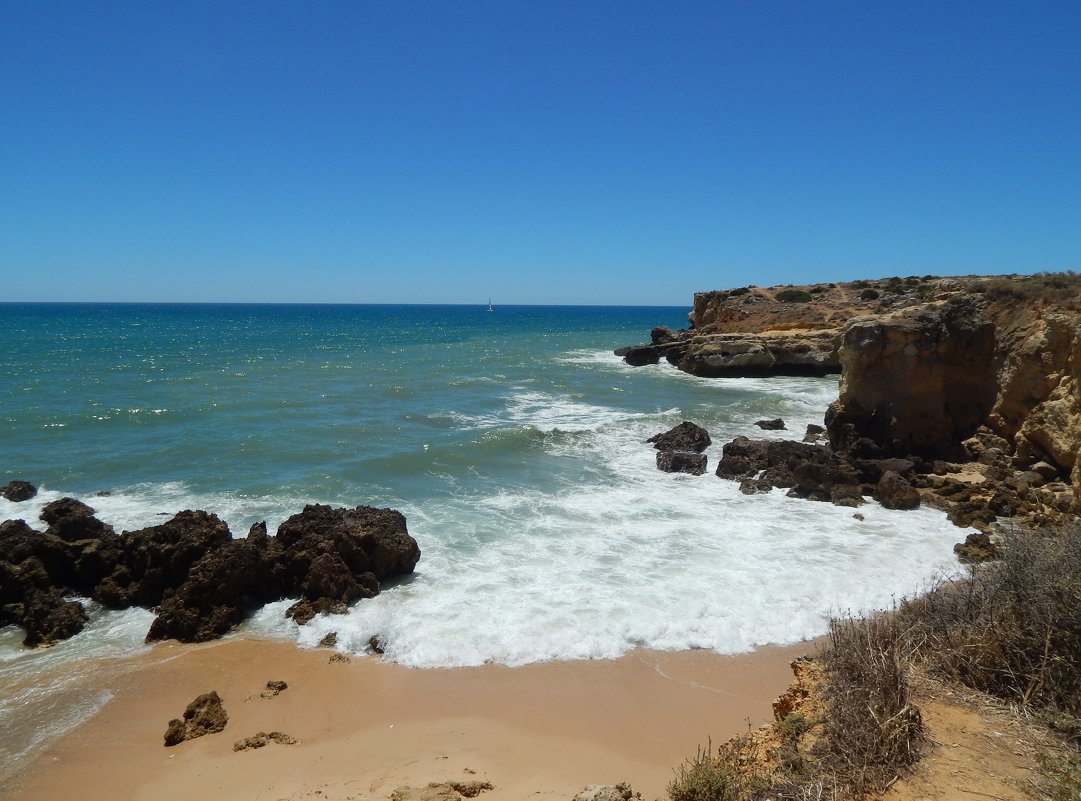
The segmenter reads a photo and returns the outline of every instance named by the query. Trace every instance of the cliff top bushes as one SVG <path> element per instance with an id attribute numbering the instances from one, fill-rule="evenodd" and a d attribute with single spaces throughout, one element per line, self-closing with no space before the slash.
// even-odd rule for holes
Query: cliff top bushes
<path id="1" fill-rule="evenodd" d="M 831 621 L 828 643 L 815 660 L 823 664 L 825 681 L 813 694 L 823 697 L 822 715 L 780 714 L 770 736 L 782 740 L 771 765 L 763 760 L 756 732 L 742 736 L 685 762 L 668 788 L 671 801 L 748 801 L 766 797 L 784 801 L 800 799 L 857 799 L 881 792 L 918 759 L 926 738 L 919 710 L 909 701 L 908 674 L 917 664 L 943 678 L 1000 698 L 1031 712 L 1055 734 L 1062 749 L 1043 758 L 1043 776 L 1034 779 L 1044 797 L 1058 801 L 1081 798 L 1081 522 L 1056 530 L 1004 533 L 999 544 L 1001 559 L 968 567 L 966 574 L 945 579 L 924 596 L 902 602 L 898 609 L 868 618 L 842 618 Z"/>
<path id="2" fill-rule="evenodd" d="M 927 594 L 903 604 L 899 615 L 911 629 L 909 637 L 922 660 L 942 675 L 1006 700 L 1044 711 L 1060 720 L 1064 715 L 1073 720 L 1074 731 L 1069 737 L 1081 746 L 1081 524 L 1076 523 L 1058 530 L 1004 534 L 998 546 L 1003 558 L 971 567 L 967 577 L 946 581 Z"/>
<path id="3" fill-rule="evenodd" d="M 808 292 L 803 290 L 789 289 L 778 292 L 775 297 L 776 301 L 787 303 L 801 303 L 812 301 L 812 295 Z"/>
<path id="4" fill-rule="evenodd" d="M 1081 274 L 1073 271 L 1063 272 L 1043 272 L 1028 276 L 1004 276 L 975 281 L 970 284 L 971 291 L 981 293 L 991 301 L 1024 302 L 1028 303 L 1039 301 L 1049 305 L 1057 305 L 1076 310 L 1081 309 Z"/>

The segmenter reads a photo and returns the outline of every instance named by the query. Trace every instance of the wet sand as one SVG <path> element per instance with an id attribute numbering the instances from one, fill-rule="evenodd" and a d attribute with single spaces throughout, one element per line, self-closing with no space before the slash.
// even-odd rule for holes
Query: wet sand
<path id="1" fill-rule="evenodd" d="M 628 781 L 647 799 L 661 798 L 675 767 L 711 737 L 714 744 L 771 718 L 771 702 L 791 681 L 790 661 L 811 647 L 765 648 L 749 655 L 722 656 L 706 651 L 674 652 L 636 651 L 620 659 L 546 663 L 514 668 L 492 665 L 475 668 L 416 670 L 364 657 L 332 662 L 332 650 L 302 650 L 289 643 L 237 639 L 197 646 L 163 643 L 142 656 L 102 665 L 96 683 L 110 690 L 114 697 L 90 720 L 45 747 L 0 788 L 0 798 L 27 801 L 79 798 L 88 801 L 234 801 L 385 799 L 400 785 L 422 787 L 430 782 L 486 780 L 495 788 L 479 797 L 489 801 L 569 799 L 587 784 Z M 166 749 L 162 740 L 169 719 L 179 717 L 191 699 L 213 689 L 221 696 L 230 719 L 224 731 Z M 233 743 L 261 731 L 282 731 L 300 742 L 234 753 Z M 259 697 L 268 680 L 285 680 L 289 688 L 274 698 Z"/>

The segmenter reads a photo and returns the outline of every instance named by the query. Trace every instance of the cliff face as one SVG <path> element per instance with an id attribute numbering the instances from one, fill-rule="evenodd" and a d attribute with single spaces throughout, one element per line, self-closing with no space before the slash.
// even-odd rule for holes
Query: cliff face
<path id="1" fill-rule="evenodd" d="M 856 317 L 845 326 L 840 350 L 842 370 L 838 401 L 832 404 L 825 418 L 834 448 L 852 447 L 861 436 L 869 439 L 891 456 L 949 457 L 985 421 L 995 399 L 994 352 L 994 326 L 971 299 L 958 298 L 879 317 Z"/>
<path id="2" fill-rule="evenodd" d="M 826 415 L 829 434 L 834 450 L 974 462 L 1016 477 L 1020 494 L 1072 492 L 1074 512 L 1081 510 L 1081 276 L 1070 273 L 1023 276 L 891 279 L 796 287 L 746 288 L 696 294 L 688 331 L 655 330 L 653 344 L 619 351 L 631 363 L 655 363 L 663 356 L 682 370 L 704 376 L 841 373 L 839 396 Z"/>
<path id="3" fill-rule="evenodd" d="M 1003 339 L 997 376 L 997 398 L 987 421 L 988 427 L 1012 445 L 1016 462 L 1024 467 L 1040 461 L 1048 462 L 1070 477 L 1077 506 L 1081 509 L 1081 461 L 1077 458 L 1081 445 L 1081 315 L 1051 311 L 1020 327 L 1007 330 Z"/>
<path id="4" fill-rule="evenodd" d="M 1072 484 L 1075 510 L 1081 510 L 1081 295 L 1081 277 L 1069 275 L 1016 278 L 971 279 L 951 299 L 883 316 L 856 318 L 846 324 L 840 350 L 842 376 L 838 400 L 827 414 L 827 425 L 834 447 L 849 446 L 862 435 L 890 452 L 929 456 L 958 455 L 958 445 L 969 449 L 969 455 L 1016 470 L 1054 474 Z M 965 440 L 982 431 L 982 444 Z M 988 441 L 995 453 L 986 453 Z"/>

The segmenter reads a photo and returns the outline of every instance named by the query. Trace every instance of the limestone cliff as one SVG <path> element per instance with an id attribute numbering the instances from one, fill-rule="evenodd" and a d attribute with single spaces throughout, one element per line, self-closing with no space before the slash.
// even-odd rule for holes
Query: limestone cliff
<path id="1" fill-rule="evenodd" d="M 984 316 L 978 303 L 969 297 L 957 297 L 883 316 L 858 317 L 851 320 L 844 329 L 841 347 L 842 375 L 838 398 L 826 414 L 827 429 L 834 448 L 852 447 L 861 436 L 870 439 L 890 456 L 950 457 L 956 453 L 962 441 L 973 435 L 989 414 L 995 398 L 994 351 L 994 324 Z"/>
<path id="2" fill-rule="evenodd" d="M 652 344 L 617 351 L 633 364 L 656 363 L 662 357 L 683 370 L 703 376 L 841 373 L 839 396 L 828 412 L 827 425 L 833 450 L 884 456 L 978 462 L 1001 476 L 1012 473 L 1020 483 L 1011 492 L 1047 495 L 1061 511 L 1061 493 L 1072 490 L 1074 512 L 1081 509 L 1081 277 L 1067 273 L 1020 276 L 937 278 L 929 276 L 792 287 L 748 288 L 696 293 L 688 331 L 655 330 Z"/>

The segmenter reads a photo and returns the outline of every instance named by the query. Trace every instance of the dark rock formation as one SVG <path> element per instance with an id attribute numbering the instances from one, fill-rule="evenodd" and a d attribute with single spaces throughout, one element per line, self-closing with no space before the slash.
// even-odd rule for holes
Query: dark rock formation
<path id="1" fill-rule="evenodd" d="M 886 471 L 875 487 L 874 497 L 883 507 L 891 509 L 914 509 L 920 507 L 920 496 L 910 483 L 894 471 Z"/>
<path id="2" fill-rule="evenodd" d="M 707 431 L 703 428 L 690 421 L 684 421 L 666 432 L 650 437 L 646 442 L 653 443 L 656 449 L 662 451 L 686 451 L 703 452 L 711 443 L 711 439 Z"/>
<path id="3" fill-rule="evenodd" d="M 786 426 L 782 418 L 776 418 L 774 419 L 765 419 L 757 421 L 753 424 L 763 430 L 786 430 Z"/>
<path id="4" fill-rule="evenodd" d="M 716 473 L 719 477 L 733 479 L 751 478 L 763 473 L 762 477 L 776 487 L 792 486 L 794 469 L 805 462 L 824 463 L 830 459 L 830 452 L 819 446 L 783 440 L 754 440 L 741 436 L 723 446 L 722 455 Z"/>
<path id="5" fill-rule="evenodd" d="M 361 506 L 351 510 L 312 505 L 284 522 L 275 538 L 267 536 L 265 523 L 253 526 L 246 539 L 234 541 L 224 521 L 203 511 L 182 511 L 164 524 L 120 535 L 93 516 L 93 508 L 69 497 L 49 504 L 41 514 L 50 527 L 44 533 L 33 530 L 23 520 L 0 523 L 0 625 L 17 624 L 25 629 L 27 646 L 46 645 L 77 633 L 87 621 L 83 606 L 66 595 L 90 596 L 108 608 L 151 607 L 158 613 L 147 635 L 147 641 L 173 638 L 190 643 L 220 637 L 241 622 L 256 607 L 285 597 L 301 597 L 289 612 L 301 623 L 321 612 L 343 612 L 352 601 L 377 595 L 382 580 L 412 572 L 421 553 L 398 511 Z"/>
<path id="6" fill-rule="evenodd" d="M 252 608 L 271 599 L 265 596 L 265 584 L 268 567 L 266 563 L 267 546 L 263 543 L 231 539 L 208 551 L 193 563 L 184 578 L 173 586 L 158 606 L 158 613 L 146 636 L 147 642 L 173 638 L 185 642 L 203 642 L 222 636 L 241 622 Z"/>
<path id="7" fill-rule="evenodd" d="M 703 475 L 707 469 L 707 458 L 705 454 L 688 451 L 657 451 L 656 460 L 658 469 L 669 473 L 673 472 L 688 473 L 694 475 Z"/>
<path id="8" fill-rule="evenodd" d="M 164 738 L 164 745 L 168 747 L 208 734 L 221 732 L 227 724 L 228 716 L 216 691 L 212 691 L 198 697 L 188 704 L 183 714 L 183 718 L 170 720 Z"/>
<path id="9" fill-rule="evenodd" d="M 6 499 L 13 502 L 21 502 L 31 499 L 37 495 L 37 488 L 28 482 L 20 480 L 14 480 L 0 488 L 0 494 Z"/>
<path id="10" fill-rule="evenodd" d="M 740 481 L 739 489 L 741 493 L 749 495 L 758 494 L 765 494 L 771 492 L 773 488 L 773 484 L 768 480 L 762 479 L 745 478 Z"/>
<path id="11" fill-rule="evenodd" d="M 997 546 L 993 543 L 986 532 L 974 532 L 967 535 L 964 542 L 955 544 L 953 551 L 961 563 L 974 564 L 998 558 L 999 554 Z"/>
<path id="12" fill-rule="evenodd" d="M 275 697 L 288 688 L 287 682 L 280 680 L 271 680 L 266 683 L 266 688 L 261 694 L 261 698 L 271 698 Z"/>
<path id="13" fill-rule="evenodd" d="M 48 524 L 52 525 L 67 518 L 94 516 L 95 510 L 86 504 L 74 498 L 66 497 L 49 503 L 41 511 L 39 518 Z"/>

